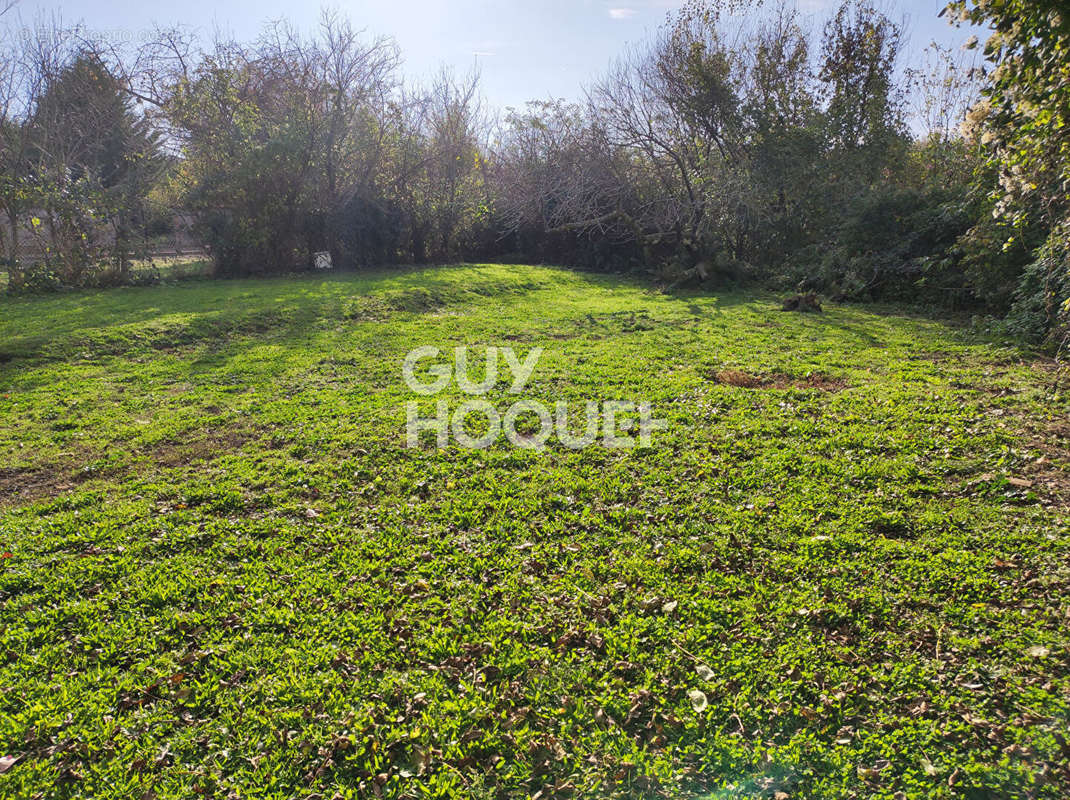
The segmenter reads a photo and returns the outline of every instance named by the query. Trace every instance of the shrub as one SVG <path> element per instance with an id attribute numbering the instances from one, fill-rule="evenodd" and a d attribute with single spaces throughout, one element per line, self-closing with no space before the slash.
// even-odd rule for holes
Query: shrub
<path id="1" fill-rule="evenodd" d="M 1006 321 L 1010 332 L 1023 338 L 1057 347 L 1066 341 L 1070 331 L 1070 245 L 1067 240 L 1070 230 L 1070 223 L 1056 227 L 1046 241 L 1036 250 L 1034 260 L 1026 267 L 1014 292 L 1014 301 Z"/>

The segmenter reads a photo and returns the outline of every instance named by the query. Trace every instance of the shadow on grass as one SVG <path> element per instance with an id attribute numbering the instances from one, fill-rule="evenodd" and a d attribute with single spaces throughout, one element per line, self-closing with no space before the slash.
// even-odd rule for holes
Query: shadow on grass
<path id="1" fill-rule="evenodd" d="M 309 274 L 276 278 L 199 281 L 177 285 L 74 292 L 57 295 L 0 299 L 0 363 L 17 359 L 66 359 L 77 355 L 100 356 L 117 355 L 141 349 L 162 350 L 245 335 L 263 335 L 275 330 L 285 337 L 321 324 L 374 320 L 405 312 L 420 313 L 455 304 L 478 301 L 497 296 L 512 298 L 580 278 L 571 273 L 524 267 L 453 265 L 442 267 L 402 268 L 359 273 Z"/>

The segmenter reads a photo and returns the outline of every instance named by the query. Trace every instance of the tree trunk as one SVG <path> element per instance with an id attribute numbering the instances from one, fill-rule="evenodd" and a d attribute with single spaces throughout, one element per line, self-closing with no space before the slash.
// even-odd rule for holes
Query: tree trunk
<path id="1" fill-rule="evenodd" d="M 19 244 L 18 219 L 17 211 L 9 210 L 9 229 L 10 235 L 8 245 L 8 291 L 21 289 L 24 284 L 24 275 L 18 260 L 18 248 Z"/>

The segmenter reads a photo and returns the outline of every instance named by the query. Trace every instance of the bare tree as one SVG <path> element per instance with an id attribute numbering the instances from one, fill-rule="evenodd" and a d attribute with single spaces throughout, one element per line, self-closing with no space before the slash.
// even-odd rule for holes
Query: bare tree
<path id="1" fill-rule="evenodd" d="M 4 45 L 8 56 L 0 64 L 0 207 L 5 217 L 6 229 L 3 236 L 11 286 L 18 286 L 23 279 L 21 238 L 25 225 L 29 224 L 33 232 L 40 224 L 27 216 L 41 201 L 39 187 L 42 145 L 51 133 L 35 118 L 43 98 L 72 55 L 72 36 L 58 19 L 42 17 L 21 32 L 6 31 Z"/>
<path id="2" fill-rule="evenodd" d="M 478 178 L 482 134 L 485 129 L 481 102 L 478 94 L 479 76 L 476 71 L 460 79 L 443 67 L 430 88 L 428 109 L 429 185 L 439 252 L 442 258 L 448 258 L 455 253 L 455 238 L 460 221 L 469 216 L 482 198 L 474 181 Z"/>
<path id="3" fill-rule="evenodd" d="M 388 128 L 384 121 L 396 88 L 400 54 L 394 41 L 381 36 L 365 43 L 360 32 L 346 19 L 326 10 L 321 19 L 321 37 L 316 58 L 319 84 L 323 87 L 323 133 L 319 148 L 322 154 L 322 168 L 317 173 L 317 201 L 322 213 L 330 221 L 333 210 L 344 206 L 355 197 L 368 197 L 380 193 L 376 183 L 381 177 L 387 155 Z M 337 260 L 341 255 L 338 224 L 329 223 L 326 228 L 326 245 Z"/>
<path id="4" fill-rule="evenodd" d="M 324 11 L 317 34 L 307 38 L 283 21 L 272 23 L 254 43 L 245 45 L 219 36 L 204 50 L 182 32 L 161 31 L 156 40 L 140 49 L 128 73 L 127 84 L 134 95 L 158 110 L 166 137 L 181 155 L 185 173 L 194 180 L 187 195 L 208 234 L 216 241 L 216 257 L 241 271 L 298 266 L 314 250 L 327 249 L 340 261 L 343 257 L 341 209 L 377 194 L 387 150 L 385 118 L 397 84 L 398 50 L 391 39 L 366 37 L 341 16 Z"/>
<path id="5" fill-rule="evenodd" d="M 740 64 L 725 45 L 717 29 L 701 16 L 683 15 L 662 31 L 648 48 L 631 50 L 589 94 L 591 113 L 610 146 L 625 150 L 640 167 L 637 184 L 644 189 L 634 217 L 647 242 L 671 241 L 678 251 L 694 254 L 700 242 L 707 238 L 718 215 L 717 198 L 711 189 L 717 175 L 738 158 L 742 144 L 738 93 Z"/>
<path id="6" fill-rule="evenodd" d="M 958 137 L 970 109 L 980 100 L 984 77 L 976 50 L 964 50 L 959 53 L 933 42 L 926 48 L 924 61 L 920 66 L 907 69 L 907 75 L 912 94 L 914 118 L 924 141 L 945 142 Z"/>
<path id="7" fill-rule="evenodd" d="M 498 212 L 508 232 L 535 231 L 554 234 L 575 232 L 607 237 L 616 240 L 633 240 L 637 234 L 631 214 L 635 206 L 627 165 L 617 161 L 603 131 L 595 127 L 585 108 L 560 101 L 536 101 L 528 103 L 525 112 L 513 111 L 507 116 L 499 133 L 494 155 L 494 179 Z"/>
<path id="8" fill-rule="evenodd" d="M 486 139 L 488 123 L 478 91 L 479 75 L 474 72 L 460 78 L 444 67 L 428 87 L 408 86 L 401 89 L 391 104 L 387 122 L 390 145 L 388 176 L 388 196 L 402 216 L 408 250 L 417 262 L 433 258 L 447 259 L 464 248 L 459 235 L 473 230 L 479 218 L 489 210 L 491 200 L 487 193 Z"/>

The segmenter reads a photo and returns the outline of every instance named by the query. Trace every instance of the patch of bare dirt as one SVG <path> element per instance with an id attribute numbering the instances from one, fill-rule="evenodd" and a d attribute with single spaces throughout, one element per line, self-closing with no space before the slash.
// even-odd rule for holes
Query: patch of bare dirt
<path id="1" fill-rule="evenodd" d="M 1018 464 L 1011 472 L 999 474 L 992 472 L 984 473 L 968 481 L 957 491 L 972 494 L 983 490 L 998 480 L 1010 497 L 1016 497 L 1025 503 L 1030 496 L 1039 499 L 1034 501 L 1047 508 L 1070 509 L 1070 424 L 1064 423 L 1042 425 L 1030 420 L 1023 420 L 1020 430 L 1020 439 L 1035 456 Z"/>
<path id="2" fill-rule="evenodd" d="M 803 377 L 792 376 L 778 372 L 765 373 L 756 375 L 736 370 L 723 370 L 709 375 L 711 380 L 716 383 L 740 388 L 755 389 L 785 389 L 789 388 L 810 389 L 833 392 L 847 388 L 848 384 L 844 379 L 817 373 L 813 373 Z"/>
<path id="3" fill-rule="evenodd" d="M 1031 447 L 1040 452 L 1041 456 L 1022 470 L 1022 478 L 1032 483 L 1035 491 L 1045 497 L 1054 505 L 1060 508 L 1070 508 L 1070 423 L 1058 423 L 1048 425 L 1039 431 L 1031 432 L 1029 443 Z"/>
<path id="4" fill-rule="evenodd" d="M 53 464 L 35 468 L 0 469 L 0 507 L 23 505 L 42 499 L 54 497 L 74 489 L 86 477 L 71 471 L 70 465 Z"/>
<path id="5" fill-rule="evenodd" d="M 82 483 L 93 478 L 109 478 L 117 482 L 124 480 L 129 474 L 121 468 L 87 471 L 79 465 L 91 460 L 88 456 L 81 461 L 47 464 L 33 467 L 0 469 L 0 508 L 26 505 L 40 500 L 53 499 L 78 488 Z M 232 430 L 228 431 L 212 431 L 187 440 L 172 440 L 140 451 L 156 468 L 169 469 L 185 467 L 198 461 L 210 461 L 224 454 L 237 452 L 247 443 L 257 437 L 251 431 Z"/>
<path id="6" fill-rule="evenodd" d="M 223 454 L 236 452 L 255 437 L 247 431 L 213 431 L 202 437 L 183 440 L 171 440 L 160 444 L 144 453 L 157 467 L 170 468 L 184 467 L 198 461 L 208 461 Z"/>

